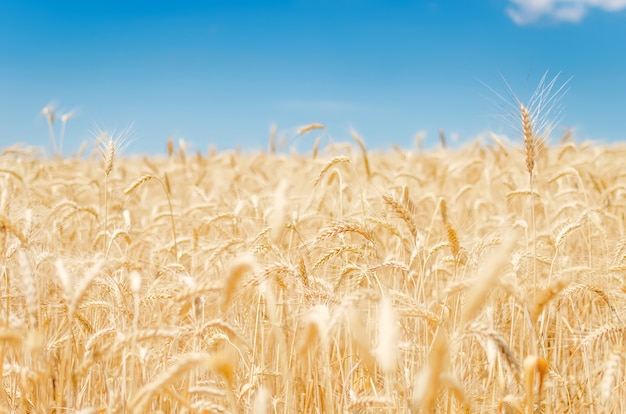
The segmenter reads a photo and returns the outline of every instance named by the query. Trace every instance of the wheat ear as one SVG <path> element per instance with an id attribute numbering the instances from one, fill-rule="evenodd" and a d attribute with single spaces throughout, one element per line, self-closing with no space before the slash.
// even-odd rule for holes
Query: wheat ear
<path id="1" fill-rule="evenodd" d="M 169 214 L 171 221 L 173 239 L 174 247 L 174 252 L 176 257 L 176 261 L 179 261 L 177 237 L 172 205 L 171 200 L 169 181 L 167 174 L 164 174 L 165 182 L 157 177 L 151 174 L 147 173 L 135 180 L 124 192 L 125 195 L 128 195 L 145 183 L 151 180 L 156 180 L 160 185 L 166 196 L 168 204 L 169 210 Z"/>
<path id="2" fill-rule="evenodd" d="M 368 178 L 371 178 L 371 172 L 370 165 L 367 153 L 367 150 L 363 141 L 360 137 L 355 131 L 351 131 L 351 135 L 355 142 L 357 143 L 361 150 L 363 155 L 363 159 L 366 172 Z"/>
<path id="3" fill-rule="evenodd" d="M 441 128 L 440 127 L 438 131 L 440 140 L 442 147 L 442 148 L 446 149 L 447 148 L 447 144 L 445 134 L 443 129 Z"/>
<path id="4" fill-rule="evenodd" d="M 237 259 L 232 265 L 223 288 L 221 302 L 221 309 L 225 310 L 229 304 L 233 296 L 233 294 L 238 283 L 245 272 L 254 272 L 258 266 L 255 258 L 248 256 L 244 256 Z"/>
<path id="5" fill-rule="evenodd" d="M 536 147 L 536 137 L 533 131 L 533 127 L 530 114 L 527 108 L 522 104 L 520 104 L 520 108 L 525 148 L 525 156 L 526 168 L 532 182 L 533 171 L 535 165 Z"/>
<path id="6" fill-rule="evenodd" d="M 307 133 L 313 130 L 319 129 L 323 129 L 326 127 L 322 124 L 318 123 L 314 123 L 303 126 L 296 131 L 298 135 L 302 135 Z"/>
<path id="7" fill-rule="evenodd" d="M 454 227 L 450 223 L 448 219 L 447 210 L 447 204 L 445 200 L 441 198 L 440 206 L 442 218 L 444 224 L 446 228 L 446 232 L 447 236 L 453 256 L 455 260 L 459 258 L 460 246 L 457 233 Z"/>
<path id="8" fill-rule="evenodd" d="M 537 380 L 537 399 L 541 398 L 541 393 L 545 377 L 548 370 L 548 362 L 543 358 L 538 357 L 535 355 L 529 355 L 523 360 L 524 372 L 524 386 L 526 394 L 526 404 L 527 412 L 532 413 L 535 400 L 534 390 L 535 392 L 535 380 Z"/>
<path id="9" fill-rule="evenodd" d="M 349 158 L 345 156 L 337 156 L 327 163 L 322 169 L 315 180 L 313 186 L 317 186 L 327 171 L 335 165 L 339 163 L 351 163 L 350 158 Z"/>
<path id="10" fill-rule="evenodd" d="M 391 197 L 387 195 L 383 195 L 382 197 L 384 201 L 395 213 L 399 215 L 401 219 L 405 222 L 413 238 L 414 243 L 417 238 L 417 228 L 415 224 L 411 214 L 407 208 L 403 205 L 398 202 Z"/>

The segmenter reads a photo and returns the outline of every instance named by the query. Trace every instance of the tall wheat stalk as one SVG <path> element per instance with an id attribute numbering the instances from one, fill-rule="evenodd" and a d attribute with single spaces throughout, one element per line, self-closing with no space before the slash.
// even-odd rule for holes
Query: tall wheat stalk
<path id="1" fill-rule="evenodd" d="M 505 87 L 505 94 L 500 94 L 490 87 L 486 85 L 501 101 L 507 110 L 507 114 L 503 116 L 504 121 L 515 131 L 521 131 L 522 138 L 524 143 L 524 159 L 529 185 L 531 222 L 533 239 L 533 263 L 532 267 L 534 291 L 532 299 L 536 300 L 537 278 L 537 234 L 535 210 L 535 193 L 534 189 L 536 163 L 540 152 L 545 150 L 545 144 L 555 126 L 561 119 L 561 111 L 560 102 L 567 91 L 568 84 L 571 78 L 558 85 L 559 76 L 558 72 L 553 78 L 548 79 L 548 70 L 542 76 L 527 104 L 523 103 L 506 79 L 502 77 Z"/>
<path id="2" fill-rule="evenodd" d="M 533 234 L 533 293 L 533 302 L 536 302 L 537 282 L 537 233 L 535 211 L 535 197 L 533 189 L 533 173 L 535 165 L 537 138 L 534 133 L 530 113 L 524 104 L 520 104 L 520 108 L 524 142 L 525 148 L 525 164 L 529 179 L 530 198 L 531 202 L 530 204 L 531 222 Z"/>
<path id="3" fill-rule="evenodd" d="M 116 158 L 122 153 L 129 143 L 128 139 L 132 131 L 132 127 L 128 126 L 117 134 L 115 132 L 111 133 L 98 128 L 97 142 L 99 146 L 99 151 L 102 157 L 104 166 L 104 209 L 103 248 L 103 254 L 107 254 L 108 237 L 109 201 L 110 194 L 109 183 L 110 177 L 115 165 Z"/>
<path id="4" fill-rule="evenodd" d="M 106 254 L 107 248 L 108 223 L 108 219 L 109 183 L 109 177 L 113 169 L 116 152 L 115 144 L 113 140 L 110 136 L 108 138 L 106 134 L 102 136 L 101 135 L 103 144 L 105 147 L 102 152 L 104 161 L 104 172 L 105 176 L 104 183 L 104 218 L 103 241 L 103 253 Z"/>

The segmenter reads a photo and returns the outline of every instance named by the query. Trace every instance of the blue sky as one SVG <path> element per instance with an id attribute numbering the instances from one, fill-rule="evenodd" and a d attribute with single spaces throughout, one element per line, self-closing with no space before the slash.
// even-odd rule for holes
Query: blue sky
<path id="1" fill-rule="evenodd" d="M 97 128 L 120 131 L 132 123 L 131 153 L 163 153 L 168 137 L 184 138 L 194 150 L 241 148 L 252 150 L 266 148 L 271 124 L 294 143 L 297 127 L 318 121 L 328 126 L 324 134 L 337 141 L 349 140 L 349 129 L 357 130 L 370 148 L 389 148 L 391 144 L 412 148 L 416 132 L 427 131 L 426 144 L 437 142 L 438 127 L 461 142 L 469 142 L 488 129 L 517 138 L 501 117 L 507 111 L 483 82 L 501 94 L 507 91 L 498 74 L 502 74 L 522 100 L 527 100 L 546 69 L 564 81 L 571 77 L 568 93 L 562 98 L 562 125 L 575 128 L 577 140 L 590 139 L 605 142 L 626 140 L 626 0 L 514 0 L 436 1 L 328 0 L 260 1 L 230 0 L 182 1 L 53 1 L 3 0 L 0 4 L 0 143 L 5 146 L 21 142 L 51 149 L 46 122 L 40 111 L 48 104 L 54 104 L 57 116 L 73 110 L 65 133 L 64 152 L 74 153 L 82 142 L 91 142 Z M 312 137 L 301 137 L 300 146 L 310 144 Z"/>

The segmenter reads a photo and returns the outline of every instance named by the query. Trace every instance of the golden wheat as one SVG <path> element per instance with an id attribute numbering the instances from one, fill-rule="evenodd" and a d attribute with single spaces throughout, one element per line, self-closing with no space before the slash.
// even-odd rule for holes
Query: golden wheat
<path id="1" fill-rule="evenodd" d="M 223 151 L 186 157 L 185 146 L 171 143 L 166 157 L 129 158 L 103 145 L 105 158 L 41 160 L 32 150 L 6 151 L 0 158 L 0 239 L 3 261 L 0 265 L 0 357 L 4 386 L 0 392 L 0 411 L 7 412 L 121 412 L 465 412 L 621 412 L 625 410 L 623 309 L 626 305 L 624 207 L 626 175 L 619 173 L 623 147 L 594 147 L 570 141 L 542 150 L 535 144 L 531 159 L 513 159 L 513 143 L 498 135 L 487 148 L 478 143 L 457 150 L 367 152 L 361 144 L 315 144 L 314 156 L 267 151 L 250 154 Z M 532 111 L 527 109 L 533 135 L 540 138 Z M 152 182 L 158 181 L 162 191 L 150 191 Z M 529 155 L 523 139 L 516 144 Z M 537 213 L 533 221 L 527 200 Z"/>
<path id="2" fill-rule="evenodd" d="M 326 127 L 322 124 L 318 123 L 312 123 L 299 128 L 297 131 L 297 134 L 301 135 L 317 129 L 323 129 Z"/>
<path id="3" fill-rule="evenodd" d="M 353 139 L 357 144 L 361 150 L 361 151 L 363 155 L 363 160 L 366 172 L 368 178 L 371 178 L 371 170 L 369 160 L 367 153 L 367 150 L 363 141 L 359 135 L 354 131 L 351 131 L 351 135 Z"/>
<path id="4" fill-rule="evenodd" d="M 0 215 L 0 225 L 3 229 L 7 230 L 15 236 L 20 242 L 23 246 L 27 246 L 28 240 L 25 234 L 7 217 L 3 215 Z"/>

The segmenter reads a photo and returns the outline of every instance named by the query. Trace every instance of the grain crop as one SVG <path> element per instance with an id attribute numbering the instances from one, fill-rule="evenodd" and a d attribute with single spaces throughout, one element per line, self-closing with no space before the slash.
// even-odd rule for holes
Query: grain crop
<path id="1" fill-rule="evenodd" d="M 626 325 L 626 174 L 621 170 L 626 146 L 585 144 L 569 140 L 538 150 L 530 132 L 513 141 L 499 135 L 458 148 L 368 151 L 359 135 L 323 146 L 316 140 L 314 153 L 284 153 L 278 148 L 249 153 L 226 151 L 193 154 L 170 139 L 162 156 L 126 156 L 110 135 L 93 155 L 47 158 L 31 147 L 5 149 L 0 157 L 0 357 L 0 412 L 49 413 L 239 413 L 494 412 L 509 413 L 626 412 Z M 303 134 L 323 127 L 313 123 L 298 131 Z"/>

